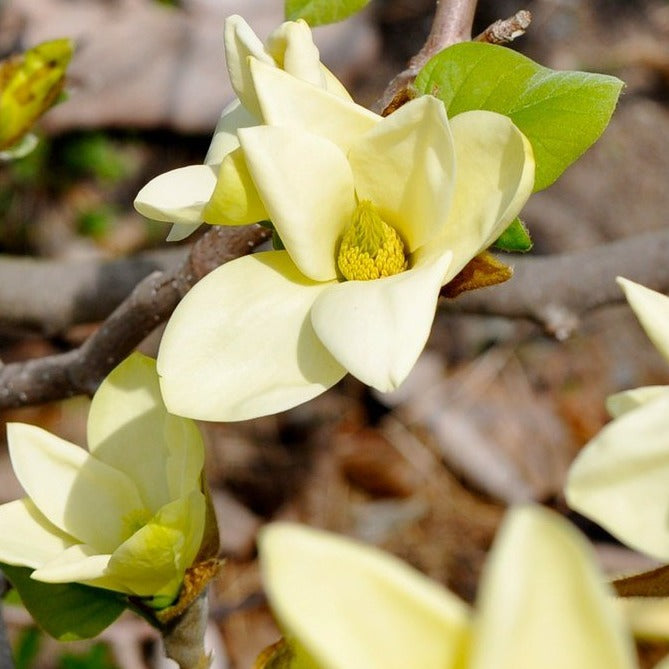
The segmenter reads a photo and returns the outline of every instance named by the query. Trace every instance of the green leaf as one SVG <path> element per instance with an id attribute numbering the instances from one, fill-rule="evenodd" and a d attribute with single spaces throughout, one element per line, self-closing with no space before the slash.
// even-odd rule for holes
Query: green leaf
<path id="1" fill-rule="evenodd" d="M 45 583 L 31 579 L 32 568 L 12 566 L 0 563 L 0 567 L 20 596 L 23 604 L 38 625 L 59 641 L 70 641 L 94 637 L 112 623 L 126 607 L 122 596 L 111 591 L 91 587 L 75 583 L 57 584 Z"/>
<path id="2" fill-rule="evenodd" d="M 444 102 L 449 117 L 470 110 L 479 109 L 493 111 L 509 116 L 532 144 L 536 163 L 535 191 L 542 190 L 552 183 L 597 140 L 608 124 L 624 82 L 612 76 L 574 71 L 559 72 L 541 66 L 524 56 L 504 47 L 484 43 L 464 42 L 445 49 L 430 60 L 418 75 L 414 85 L 420 94 L 432 94 Z"/>
<path id="3" fill-rule="evenodd" d="M 285 0 L 285 15 L 287 20 L 304 19 L 311 27 L 341 21 L 364 8 L 371 0 Z"/>
<path id="4" fill-rule="evenodd" d="M 527 229 L 522 221 L 517 217 L 503 232 L 493 245 L 497 249 L 509 252 L 526 252 L 530 251 L 533 245 L 531 238 Z"/>

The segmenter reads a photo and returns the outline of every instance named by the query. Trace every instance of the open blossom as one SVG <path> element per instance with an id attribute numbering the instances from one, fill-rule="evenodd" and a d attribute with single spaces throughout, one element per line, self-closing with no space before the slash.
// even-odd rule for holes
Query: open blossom
<path id="1" fill-rule="evenodd" d="M 582 449 L 571 468 L 566 488 L 567 501 L 571 507 L 596 521 L 625 543 L 665 562 L 669 562 L 669 528 L 667 524 L 669 509 L 669 386 L 648 386 L 618 393 L 608 398 L 607 407 L 614 419 Z M 628 280 L 618 278 L 628 301 L 651 340 L 665 359 L 669 361 L 669 297 Z"/>
<path id="2" fill-rule="evenodd" d="M 171 318 L 159 349 L 158 366 L 165 403 L 176 414 L 209 420 L 238 420 L 280 411 L 311 399 L 338 381 L 347 371 L 382 392 L 393 390 L 405 379 L 425 345 L 435 313 L 439 292 L 473 257 L 491 245 L 522 208 L 533 188 L 534 164 L 530 144 L 508 117 L 487 111 L 470 111 L 448 120 L 442 102 L 431 96 L 419 97 L 385 118 L 251 57 L 249 74 L 266 125 L 237 129 L 240 146 L 221 171 L 209 207 L 224 224 L 230 211 L 254 209 L 259 200 L 285 248 L 233 260 L 207 276 L 186 296 Z"/>
<path id="3" fill-rule="evenodd" d="M 191 566 L 200 548 L 204 532 L 206 505 L 200 482 L 204 456 L 201 436 L 194 422 L 168 414 L 161 400 L 154 361 L 137 353 L 125 360 L 105 379 L 92 400 L 87 429 L 88 452 L 38 427 L 16 423 L 8 425 L 9 452 L 14 470 L 28 496 L 0 506 L 0 562 L 34 569 L 31 578 L 50 583 L 76 582 L 145 598 L 150 606 L 161 609 L 173 602 L 178 595 L 186 569 Z"/>
<path id="4" fill-rule="evenodd" d="M 285 22 L 272 33 L 264 46 L 241 16 L 231 16 L 225 21 L 224 42 L 228 73 L 237 98 L 223 110 L 215 131 L 203 165 L 194 165 L 176 169 L 156 177 L 139 192 L 135 201 L 136 209 L 148 218 L 175 223 L 168 239 L 174 241 L 184 238 L 203 222 L 220 223 L 215 210 L 208 206 L 216 185 L 221 166 L 225 162 L 224 172 L 229 169 L 228 163 L 236 164 L 235 151 L 239 146 L 236 132 L 238 128 L 257 125 L 264 120 L 250 73 L 249 63 L 253 60 L 275 69 L 280 69 L 295 78 L 328 91 L 337 96 L 350 99 L 344 87 L 320 62 L 318 50 L 314 44 L 308 25 L 302 20 Z M 261 205 L 257 200 L 255 208 L 245 211 L 229 211 L 225 223 L 232 224 L 254 222 L 267 217 Z"/>
<path id="5" fill-rule="evenodd" d="M 637 665 L 630 634 L 623 626 L 585 540 L 569 524 L 554 513 L 541 508 L 523 507 L 511 511 L 500 531 L 485 570 L 474 612 L 454 595 L 395 558 L 380 551 L 331 534 L 286 523 L 271 524 L 261 532 L 259 547 L 264 586 L 273 612 L 287 640 L 265 651 L 256 665 L 260 669 L 277 666 L 293 669 L 350 669 L 355 666 L 370 669 L 565 669 L 634 669 Z"/>

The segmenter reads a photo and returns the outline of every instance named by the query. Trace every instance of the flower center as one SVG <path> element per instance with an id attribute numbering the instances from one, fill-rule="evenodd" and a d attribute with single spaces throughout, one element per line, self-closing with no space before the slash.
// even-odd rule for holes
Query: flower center
<path id="1" fill-rule="evenodd" d="M 151 512 L 147 509 L 139 508 L 129 512 L 122 519 L 124 529 L 128 537 L 132 536 L 136 532 L 145 526 L 151 518 L 152 516 Z"/>
<path id="2" fill-rule="evenodd" d="M 359 202 L 354 212 L 352 221 L 343 234 L 337 260 L 339 270 L 347 280 L 370 280 L 397 274 L 405 270 L 408 266 L 404 244 L 396 230 L 382 219 L 375 205 L 368 199 Z"/>

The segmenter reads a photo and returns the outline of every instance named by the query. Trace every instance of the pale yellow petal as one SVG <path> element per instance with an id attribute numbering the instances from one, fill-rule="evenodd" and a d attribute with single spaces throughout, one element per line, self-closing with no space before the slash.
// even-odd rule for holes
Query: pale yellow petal
<path id="1" fill-rule="evenodd" d="M 411 252 L 443 232 L 448 214 L 455 178 L 455 151 L 443 103 L 432 96 L 422 96 L 404 105 L 397 111 L 385 118 L 353 145 L 349 157 L 354 176 L 356 191 L 359 200 L 371 200 L 378 208 L 383 218 L 397 229 Z"/>
<path id="2" fill-rule="evenodd" d="M 0 505 L 0 561 L 8 564 L 36 568 L 48 561 L 53 559 L 77 541 L 51 523 L 37 508 L 29 497 Z"/>
<path id="3" fill-rule="evenodd" d="M 610 423 L 584 447 L 577 457 L 570 471 L 566 488 L 567 502 L 571 507 L 595 521 L 628 545 L 664 561 L 669 561 L 669 529 L 666 522 L 669 512 L 669 394 L 665 393 L 633 410 L 625 413 Z"/>
<path id="4" fill-rule="evenodd" d="M 313 41 L 311 30 L 304 20 L 285 22 L 270 35 L 267 41 L 267 50 L 274 59 L 278 66 L 294 77 L 319 87 L 325 88 L 325 80 L 321 68 L 319 52 Z"/>
<path id="5" fill-rule="evenodd" d="M 224 157 L 238 147 L 237 129 L 257 125 L 259 121 L 248 112 L 241 104 L 239 100 L 235 100 L 224 108 L 216 127 L 207 153 L 203 163 L 214 166 L 220 165 Z"/>
<path id="6" fill-rule="evenodd" d="M 408 375 L 425 345 L 432 325 L 443 276 L 451 260 L 451 254 L 447 251 L 444 255 L 422 259 L 411 269 L 393 276 L 369 281 L 349 281 L 335 285 L 317 298 L 311 313 L 311 320 L 317 335 L 336 360 L 352 374 L 365 383 L 383 392 L 395 390 Z"/>
<path id="7" fill-rule="evenodd" d="M 606 407 L 608 412 L 613 418 L 617 418 L 627 412 L 637 408 L 646 403 L 653 400 L 662 395 L 669 394 L 669 386 L 648 386 L 620 392 L 610 396 L 606 400 Z"/>
<path id="8" fill-rule="evenodd" d="M 314 299 L 331 284 L 313 282 L 299 273 L 286 252 L 268 252 L 251 255 L 229 262 L 208 275 L 191 290 L 177 308 L 169 322 L 162 339 L 158 359 L 161 387 L 166 404 L 173 413 L 206 420 L 225 421 L 240 420 L 278 412 L 309 400 L 336 383 L 345 373 L 328 352 L 313 331 L 309 316 Z"/>
<path id="9" fill-rule="evenodd" d="M 226 156 L 223 160 L 218 173 L 217 181 L 210 200 L 204 209 L 202 214 L 204 221 L 211 224 L 232 225 L 241 225 L 259 222 L 267 219 L 268 215 L 262 202 L 247 166 L 246 160 L 241 148 L 237 148 Z"/>
<path id="10" fill-rule="evenodd" d="M 453 595 L 391 555 L 333 534 L 286 523 L 275 523 L 264 528 L 260 533 L 259 546 L 263 580 L 272 611 L 289 637 L 297 640 L 321 667 L 332 669 L 406 669 L 413 666 L 422 669 L 449 669 L 458 666 L 467 642 L 469 622 L 467 606 Z"/>
<path id="11" fill-rule="evenodd" d="M 353 144 L 364 134 L 380 122 L 381 117 L 361 106 L 328 91 L 292 77 L 284 71 L 257 61 L 251 61 L 250 66 L 264 120 L 269 125 L 294 128 L 323 137 L 338 145 L 346 153 Z"/>
<path id="12" fill-rule="evenodd" d="M 669 361 L 669 297 L 658 292 L 619 276 L 617 280 L 624 291 L 627 299 L 648 336 L 665 359 Z"/>
<path id="13" fill-rule="evenodd" d="M 445 231 L 446 242 L 454 254 L 454 262 L 449 271 L 451 279 L 474 256 L 494 242 L 511 221 L 516 217 L 532 192 L 534 181 L 534 161 L 530 144 L 508 117 L 491 112 L 478 110 L 456 115 L 450 122 L 456 153 L 456 185 Z"/>
<path id="14" fill-rule="evenodd" d="M 84 582 L 102 578 L 105 574 L 110 558 L 110 554 L 101 554 L 89 545 L 78 544 L 70 547 L 52 560 L 33 572 L 32 577 L 36 580 L 53 583 Z"/>
<path id="15" fill-rule="evenodd" d="M 189 236 L 199 228 L 201 224 L 199 221 L 198 223 L 188 224 L 181 224 L 177 223 L 173 224 L 166 238 L 166 241 L 171 242 L 181 241 Z"/>
<path id="16" fill-rule="evenodd" d="M 522 507 L 510 512 L 499 533 L 479 587 L 470 669 L 632 669 L 636 667 L 635 653 L 631 638 L 611 600 L 612 593 L 605 585 L 603 575 L 597 571 L 594 555 L 584 538 L 561 516 L 540 507 Z"/>
<path id="17" fill-rule="evenodd" d="M 355 204 L 352 174 L 346 157 L 336 146 L 327 140 L 293 128 L 258 127 L 240 130 L 240 139 L 249 170 L 274 225 L 286 249 L 301 272 L 313 280 L 326 281 L 336 278 L 336 248 L 340 235 L 351 220 Z"/>
<path id="18" fill-rule="evenodd" d="M 249 60 L 256 59 L 266 63 L 271 66 L 276 67 L 274 60 L 267 52 L 259 39 L 243 18 L 237 15 L 232 15 L 225 20 L 224 37 L 226 61 L 231 84 L 242 104 L 251 115 L 261 118 L 260 112 L 254 86 L 249 69 Z"/>
<path id="19" fill-rule="evenodd" d="M 352 100 L 351 96 L 345 87 L 331 71 L 323 65 L 321 67 L 325 82 L 325 87 L 327 91 L 346 100 Z"/>
<path id="20" fill-rule="evenodd" d="M 182 495 L 182 487 L 176 490 L 172 484 L 171 459 L 175 458 L 189 475 L 188 491 L 198 488 L 203 459 L 203 444 L 198 430 L 191 420 L 169 416 L 162 400 L 155 360 L 135 352 L 114 369 L 104 380 L 95 394 L 90 409 L 88 421 L 88 448 L 95 457 L 127 475 L 137 486 L 144 507 L 154 513 L 170 501 Z M 192 466 L 187 466 L 184 457 L 192 461 Z M 176 430 L 172 436 L 168 430 Z"/>
<path id="21" fill-rule="evenodd" d="M 164 173 L 154 178 L 139 191 L 134 202 L 135 209 L 141 214 L 149 218 L 160 221 L 192 225 L 202 223 L 204 208 L 214 191 L 217 178 L 217 170 L 207 165 L 191 165 Z"/>
<path id="22" fill-rule="evenodd" d="M 7 428 L 10 455 L 17 478 L 39 510 L 50 522 L 81 542 L 93 546 L 100 552 L 111 552 L 125 537 L 124 516 L 143 506 L 135 484 L 127 475 L 92 457 L 86 451 L 35 426 L 11 422 Z"/>

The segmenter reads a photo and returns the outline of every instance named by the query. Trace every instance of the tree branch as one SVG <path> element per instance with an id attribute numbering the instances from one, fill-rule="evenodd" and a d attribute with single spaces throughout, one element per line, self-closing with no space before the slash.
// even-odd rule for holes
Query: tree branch
<path id="1" fill-rule="evenodd" d="M 580 316 L 597 307 L 624 301 L 622 293 L 615 282 L 615 277 L 620 275 L 660 291 L 669 291 L 669 229 L 660 230 L 616 241 L 581 251 L 547 256 L 527 257 L 502 256 L 503 260 L 514 265 L 514 277 L 506 283 L 468 293 L 446 304 L 448 308 L 461 312 L 530 319 L 539 324 L 558 339 L 566 339 L 578 326 Z"/>
<path id="2" fill-rule="evenodd" d="M 437 0 L 436 12 L 430 33 L 424 46 L 409 62 L 407 68 L 391 81 L 381 97 L 374 105 L 374 110 L 383 114 L 387 115 L 402 105 L 409 98 L 409 88 L 425 63 L 440 51 L 453 44 L 471 39 L 471 32 L 476 8 L 477 0 Z"/>
<path id="3" fill-rule="evenodd" d="M 0 329 L 23 334 L 58 335 L 74 324 L 98 322 L 107 317 L 129 294 L 139 282 L 154 271 L 170 271 L 183 261 L 189 250 L 182 246 L 137 254 L 131 258 L 111 261 L 94 259 L 76 261 L 66 260 L 43 260 L 31 258 L 0 256 Z"/>
<path id="4" fill-rule="evenodd" d="M 200 279 L 221 264 L 250 252 L 271 235 L 271 231 L 258 225 L 238 227 L 213 226 L 193 246 L 189 255 L 179 267 L 170 272 L 155 272 L 140 282 L 125 301 L 106 319 L 102 325 L 81 347 L 65 353 L 19 363 L 8 364 L 0 368 L 0 409 L 41 403 L 60 399 L 82 393 L 92 394 L 104 377 L 161 323 L 167 320 L 187 291 Z"/>

